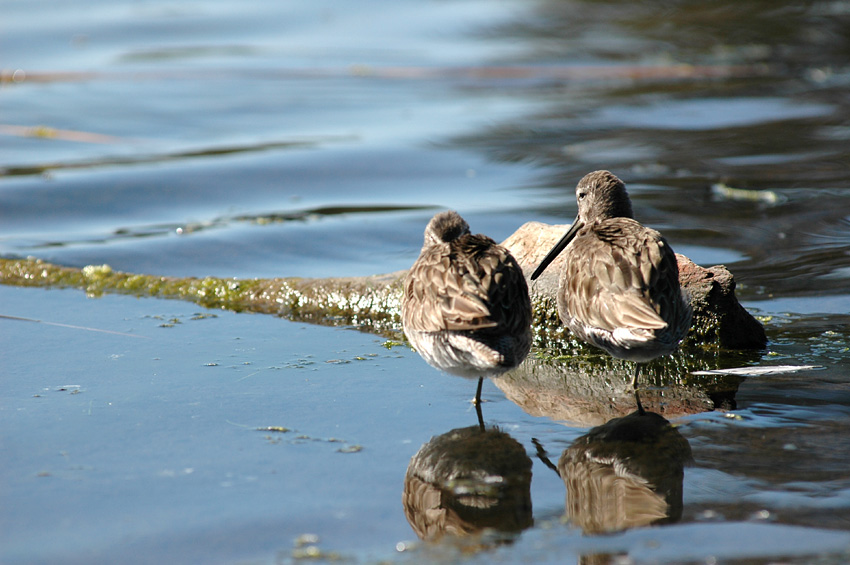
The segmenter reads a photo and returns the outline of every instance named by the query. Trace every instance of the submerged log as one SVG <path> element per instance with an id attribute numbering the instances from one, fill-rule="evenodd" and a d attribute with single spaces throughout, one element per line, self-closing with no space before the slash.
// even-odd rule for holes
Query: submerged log
<path id="1" fill-rule="evenodd" d="M 400 301 L 405 271 L 373 276 L 315 279 L 297 278 L 256 279 L 172 277 L 116 272 L 106 265 L 85 267 L 80 269 L 55 265 L 36 259 L 0 259 L 0 284 L 81 289 L 91 296 L 113 293 L 187 300 L 208 308 L 220 308 L 238 312 L 247 311 L 274 314 L 296 321 L 334 325 L 355 326 L 387 336 L 400 337 Z M 735 349 L 758 349 L 765 347 L 766 339 L 762 325 L 739 305 L 734 294 L 734 279 L 725 267 L 719 266 L 703 269 L 679 255 L 681 283 L 690 292 L 694 315 L 690 342 Z M 558 265 L 557 260 L 530 288 L 535 314 L 534 329 L 537 346 L 553 347 L 569 338 L 558 318 L 555 299 Z M 524 225 L 503 243 L 517 258 L 527 276 L 566 228 L 531 222 Z"/>
<path id="2" fill-rule="evenodd" d="M 275 314 L 294 321 L 331 325 L 356 326 L 382 334 L 398 336 L 400 329 L 400 308 L 401 284 L 406 271 L 363 277 L 313 279 L 305 278 L 245 279 L 208 277 L 174 277 L 127 273 L 112 270 L 108 265 L 89 265 L 81 269 L 61 266 L 30 258 L 26 259 L 0 259 L 0 284 L 16 286 L 81 289 L 93 298 L 106 294 L 126 294 L 135 296 L 186 300 L 207 308 L 244 312 Z"/>

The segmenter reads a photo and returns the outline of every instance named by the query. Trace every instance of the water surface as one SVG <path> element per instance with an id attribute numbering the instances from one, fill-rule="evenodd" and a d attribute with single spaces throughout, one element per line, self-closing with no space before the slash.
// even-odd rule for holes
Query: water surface
<path id="1" fill-rule="evenodd" d="M 520 444 L 533 462 L 530 492 L 533 526 L 518 533 L 469 542 L 419 542 L 400 502 L 410 458 L 433 437 L 476 425 L 473 382 L 438 373 L 407 347 L 354 329 L 304 325 L 269 316 L 202 311 L 192 304 L 121 296 L 87 297 L 80 291 L 0 287 L 0 315 L 0 330 L 3 389 L 0 401 L 0 553 L 3 563 L 280 563 L 308 558 L 414 562 L 604 562 L 621 558 L 636 562 L 844 563 L 850 554 L 850 479 L 847 474 L 850 391 L 845 368 L 850 357 L 850 116 L 848 110 L 850 19 L 842 2 L 521 2 L 486 0 L 413 3 L 373 0 L 358 3 L 106 2 L 61 3 L 29 0 L 5 3 L 0 96 L 0 256 L 33 257 L 64 265 L 108 264 L 115 270 L 178 276 L 271 277 L 359 276 L 405 269 L 416 259 L 426 221 L 439 209 L 455 208 L 479 231 L 503 240 L 527 220 L 566 224 L 575 214 L 573 186 L 589 170 L 609 168 L 627 182 L 637 217 L 700 265 L 726 264 L 736 277 L 738 298 L 763 320 L 771 343 L 764 352 L 709 354 L 711 368 L 806 364 L 810 369 L 735 378 L 721 411 L 696 411 L 673 420 L 693 453 L 681 486 L 681 516 L 671 523 L 593 536 L 566 519 L 566 482 L 543 463 L 537 445 L 553 463 L 596 423 L 563 422 L 562 412 L 612 416 L 620 368 L 588 363 L 605 387 L 584 396 L 569 387 L 587 374 L 542 352 L 517 374 L 541 379 L 553 369 L 569 391 L 548 411 L 517 396 L 520 385 L 486 383 L 484 417 Z M 686 392 L 708 383 L 682 374 Z M 680 389 L 670 386 L 667 407 L 676 404 Z"/>

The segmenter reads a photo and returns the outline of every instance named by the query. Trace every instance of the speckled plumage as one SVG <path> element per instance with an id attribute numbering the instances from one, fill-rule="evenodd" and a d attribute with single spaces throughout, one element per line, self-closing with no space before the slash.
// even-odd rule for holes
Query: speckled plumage
<path id="1" fill-rule="evenodd" d="M 587 534 L 609 533 L 654 524 L 673 523 L 681 518 L 683 504 L 682 497 L 684 467 L 693 461 L 690 442 L 660 414 L 639 410 L 624 417 L 613 419 L 578 438 L 561 455 L 557 468 L 566 488 L 566 510 L 570 523 L 580 527 Z"/>
<path id="2" fill-rule="evenodd" d="M 579 209 L 577 218 L 567 233 L 549 253 L 530 277 L 535 280 L 559 253 L 566 251 L 564 267 L 560 275 L 557 297 L 560 318 L 578 338 L 606 350 L 611 356 L 638 362 L 645 362 L 674 351 L 690 327 L 691 308 L 680 287 L 677 260 L 669 245 L 659 232 L 643 226 L 632 218 L 631 204 L 625 186 L 619 178 L 607 171 L 596 171 L 585 176 L 577 185 L 576 192 Z"/>
<path id="3" fill-rule="evenodd" d="M 531 343 L 531 308 L 527 285 L 520 267 L 508 251 L 486 236 L 470 234 L 468 224 L 454 211 L 437 214 L 427 225 L 422 251 L 405 279 L 402 301 L 402 319 L 404 331 L 412 345 L 430 365 L 452 374 L 479 379 L 479 401 L 481 378 L 498 375 L 519 365 L 528 354 Z"/>

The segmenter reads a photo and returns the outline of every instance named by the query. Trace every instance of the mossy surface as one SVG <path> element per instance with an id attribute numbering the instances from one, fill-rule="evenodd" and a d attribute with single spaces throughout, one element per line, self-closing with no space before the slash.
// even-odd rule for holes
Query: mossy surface
<path id="1" fill-rule="evenodd" d="M 395 335 L 400 328 L 400 308 L 401 274 L 355 278 L 311 279 L 296 278 L 254 279 L 171 277 L 116 272 L 107 265 L 90 265 L 80 269 L 55 265 L 38 259 L 0 259 L 0 283 L 15 286 L 80 289 L 92 297 L 113 293 L 145 297 L 186 300 L 208 308 L 229 310 L 237 312 L 254 312 L 275 314 L 294 320 L 333 325 L 355 326 Z"/>
<path id="2" fill-rule="evenodd" d="M 256 279 L 173 277 L 118 272 L 106 265 L 90 265 L 80 269 L 60 266 L 37 259 L 0 259 L 0 283 L 15 286 L 34 286 L 52 288 L 78 288 L 93 297 L 111 293 L 190 301 L 207 308 L 273 314 L 292 320 L 328 325 L 357 327 L 394 339 L 402 339 L 400 308 L 404 271 L 364 277 L 314 279 L 294 278 Z M 538 348 L 572 356 L 589 348 L 578 342 L 560 322 L 554 297 L 532 292 L 535 344 Z M 695 309 L 692 330 L 685 344 L 715 349 L 721 345 L 717 337 L 723 319 L 706 304 L 698 304 Z"/>

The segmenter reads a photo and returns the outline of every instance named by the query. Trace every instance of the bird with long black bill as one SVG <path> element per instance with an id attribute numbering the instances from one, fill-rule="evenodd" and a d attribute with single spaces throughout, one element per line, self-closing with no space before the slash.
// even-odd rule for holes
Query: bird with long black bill
<path id="1" fill-rule="evenodd" d="M 570 228 L 545 257 L 530 277 L 534 281 L 560 253 L 566 253 L 563 269 L 560 274 L 557 295 L 559 318 L 579 339 L 605 350 L 614 357 L 637 362 L 631 386 L 636 388 L 641 364 L 674 351 L 689 330 L 692 311 L 687 296 L 680 287 L 678 265 L 674 252 L 660 233 L 642 225 L 633 218 L 632 206 L 624 183 L 609 171 L 595 171 L 582 178 L 575 189 L 579 213 Z"/>
<path id="2" fill-rule="evenodd" d="M 531 344 L 531 307 L 527 285 L 521 269 L 509 251 L 487 236 L 471 234 L 467 222 L 455 211 L 436 214 L 426 226 L 421 253 L 406 276 L 401 307 L 404 332 L 418 353 L 432 366 L 451 374 L 479 379 L 474 403 L 479 407 L 483 378 L 499 375 L 519 365 L 528 354 Z"/>

